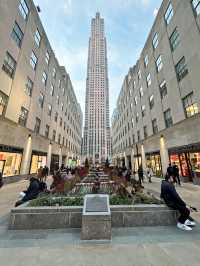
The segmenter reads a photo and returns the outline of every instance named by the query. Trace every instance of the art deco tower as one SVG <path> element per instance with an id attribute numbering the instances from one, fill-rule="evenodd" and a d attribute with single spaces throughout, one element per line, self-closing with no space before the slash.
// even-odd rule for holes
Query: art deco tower
<path id="1" fill-rule="evenodd" d="M 92 19 L 91 26 L 91 36 L 89 40 L 88 58 L 87 71 L 86 90 L 85 111 L 85 122 L 83 144 L 83 155 L 85 159 L 86 157 L 94 162 L 103 162 L 110 157 L 111 153 L 110 127 L 109 114 L 109 84 L 108 79 L 107 56 L 106 39 L 104 33 L 104 19 L 101 18 L 99 13 L 96 13 L 96 17 Z"/>

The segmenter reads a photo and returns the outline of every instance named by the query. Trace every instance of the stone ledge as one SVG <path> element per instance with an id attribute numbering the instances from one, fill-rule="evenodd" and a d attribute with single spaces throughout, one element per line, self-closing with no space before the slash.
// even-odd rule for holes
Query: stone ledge
<path id="1" fill-rule="evenodd" d="M 76 207 L 72 206 L 68 207 L 25 207 L 23 204 L 22 206 L 12 209 L 10 214 L 9 229 L 14 230 L 50 229 L 73 228 L 81 228 L 82 220 L 82 207 L 78 206 Z M 177 217 L 177 212 L 168 208 L 164 205 L 145 205 L 129 206 L 125 205 L 123 206 L 111 206 L 111 215 L 112 227 L 123 227 L 146 226 L 158 226 L 175 225 Z"/>

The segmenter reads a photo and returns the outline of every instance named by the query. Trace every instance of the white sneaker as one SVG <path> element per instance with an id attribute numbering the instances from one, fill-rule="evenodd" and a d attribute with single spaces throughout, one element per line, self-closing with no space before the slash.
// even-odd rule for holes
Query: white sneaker
<path id="1" fill-rule="evenodd" d="M 186 231 L 190 231 L 193 229 L 188 226 L 184 224 L 178 222 L 177 225 L 178 228 Z"/>
<path id="2" fill-rule="evenodd" d="M 188 219 L 185 221 L 185 225 L 188 226 L 195 226 L 197 224 L 195 222 Z"/>

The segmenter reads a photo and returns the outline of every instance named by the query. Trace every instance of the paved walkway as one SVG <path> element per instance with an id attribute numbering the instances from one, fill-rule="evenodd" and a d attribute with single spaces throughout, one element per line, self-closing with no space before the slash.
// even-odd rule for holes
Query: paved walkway
<path id="1" fill-rule="evenodd" d="M 8 231 L 5 223 L 0 223 L 0 265 L 13 266 L 33 265 L 38 266 L 42 265 L 57 266 L 65 265 L 72 266 L 120 266 L 124 265 L 129 266 L 200 266 L 200 227 L 198 224 L 192 232 L 186 232 L 179 230 L 175 227 L 148 227 L 126 228 L 112 229 L 112 242 L 85 242 L 80 240 L 80 230 L 60 230 L 26 231 Z M 19 192 L 27 186 L 27 181 L 21 181 L 17 183 L 7 185 L 0 190 L 0 216 L 4 217 L 13 205 Z M 183 184 L 183 186 L 177 189 L 186 201 L 199 208 L 200 188 L 191 184 Z M 160 191 L 160 180 L 154 177 L 152 184 L 145 183 L 145 187 L 153 191 L 158 194 Z"/>

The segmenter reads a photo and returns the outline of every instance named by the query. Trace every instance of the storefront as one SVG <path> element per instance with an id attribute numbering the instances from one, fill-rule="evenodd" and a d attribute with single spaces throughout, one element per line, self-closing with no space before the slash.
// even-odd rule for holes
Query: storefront
<path id="1" fill-rule="evenodd" d="M 197 144 L 193 144 L 185 146 L 173 148 L 169 150 L 170 160 L 171 164 L 175 163 L 178 165 L 179 169 L 179 174 L 184 177 L 188 177 L 189 179 L 189 181 L 193 181 L 194 176 L 195 177 L 199 177 L 200 179 L 200 143 L 195 143 Z"/>
<path id="2" fill-rule="evenodd" d="M 51 158 L 50 173 L 53 174 L 54 172 L 54 170 L 58 170 L 59 168 L 59 155 L 55 154 L 53 154 L 52 153 Z"/>
<path id="3" fill-rule="evenodd" d="M 20 173 L 21 162 L 22 160 L 23 149 L 18 148 L 4 145 L 0 145 L 0 171 L 3 175 L 4 177 L 9 176 L 19 175 Z"/>
<path id="4" fill-rule="evenodd" d="M 146 166 L 150 167 L 152 170 L 154 175 L 158 176 L 162 176 L 162 168 L 160 152 L 159 151 L 155 151 L 157 152 L 147 153 L 145 154 L 146 160 Z"/>
<path id="5" fill-rule="evenodd" d="M 47 161 L 47 153 L 42 152 L 38 151 L 33 151 L 32 154 L 31 161 L 30 174 L 32 174 L 37 173 L 37 172 L 40 167 L 44 167 L 46 165 Z"/>

